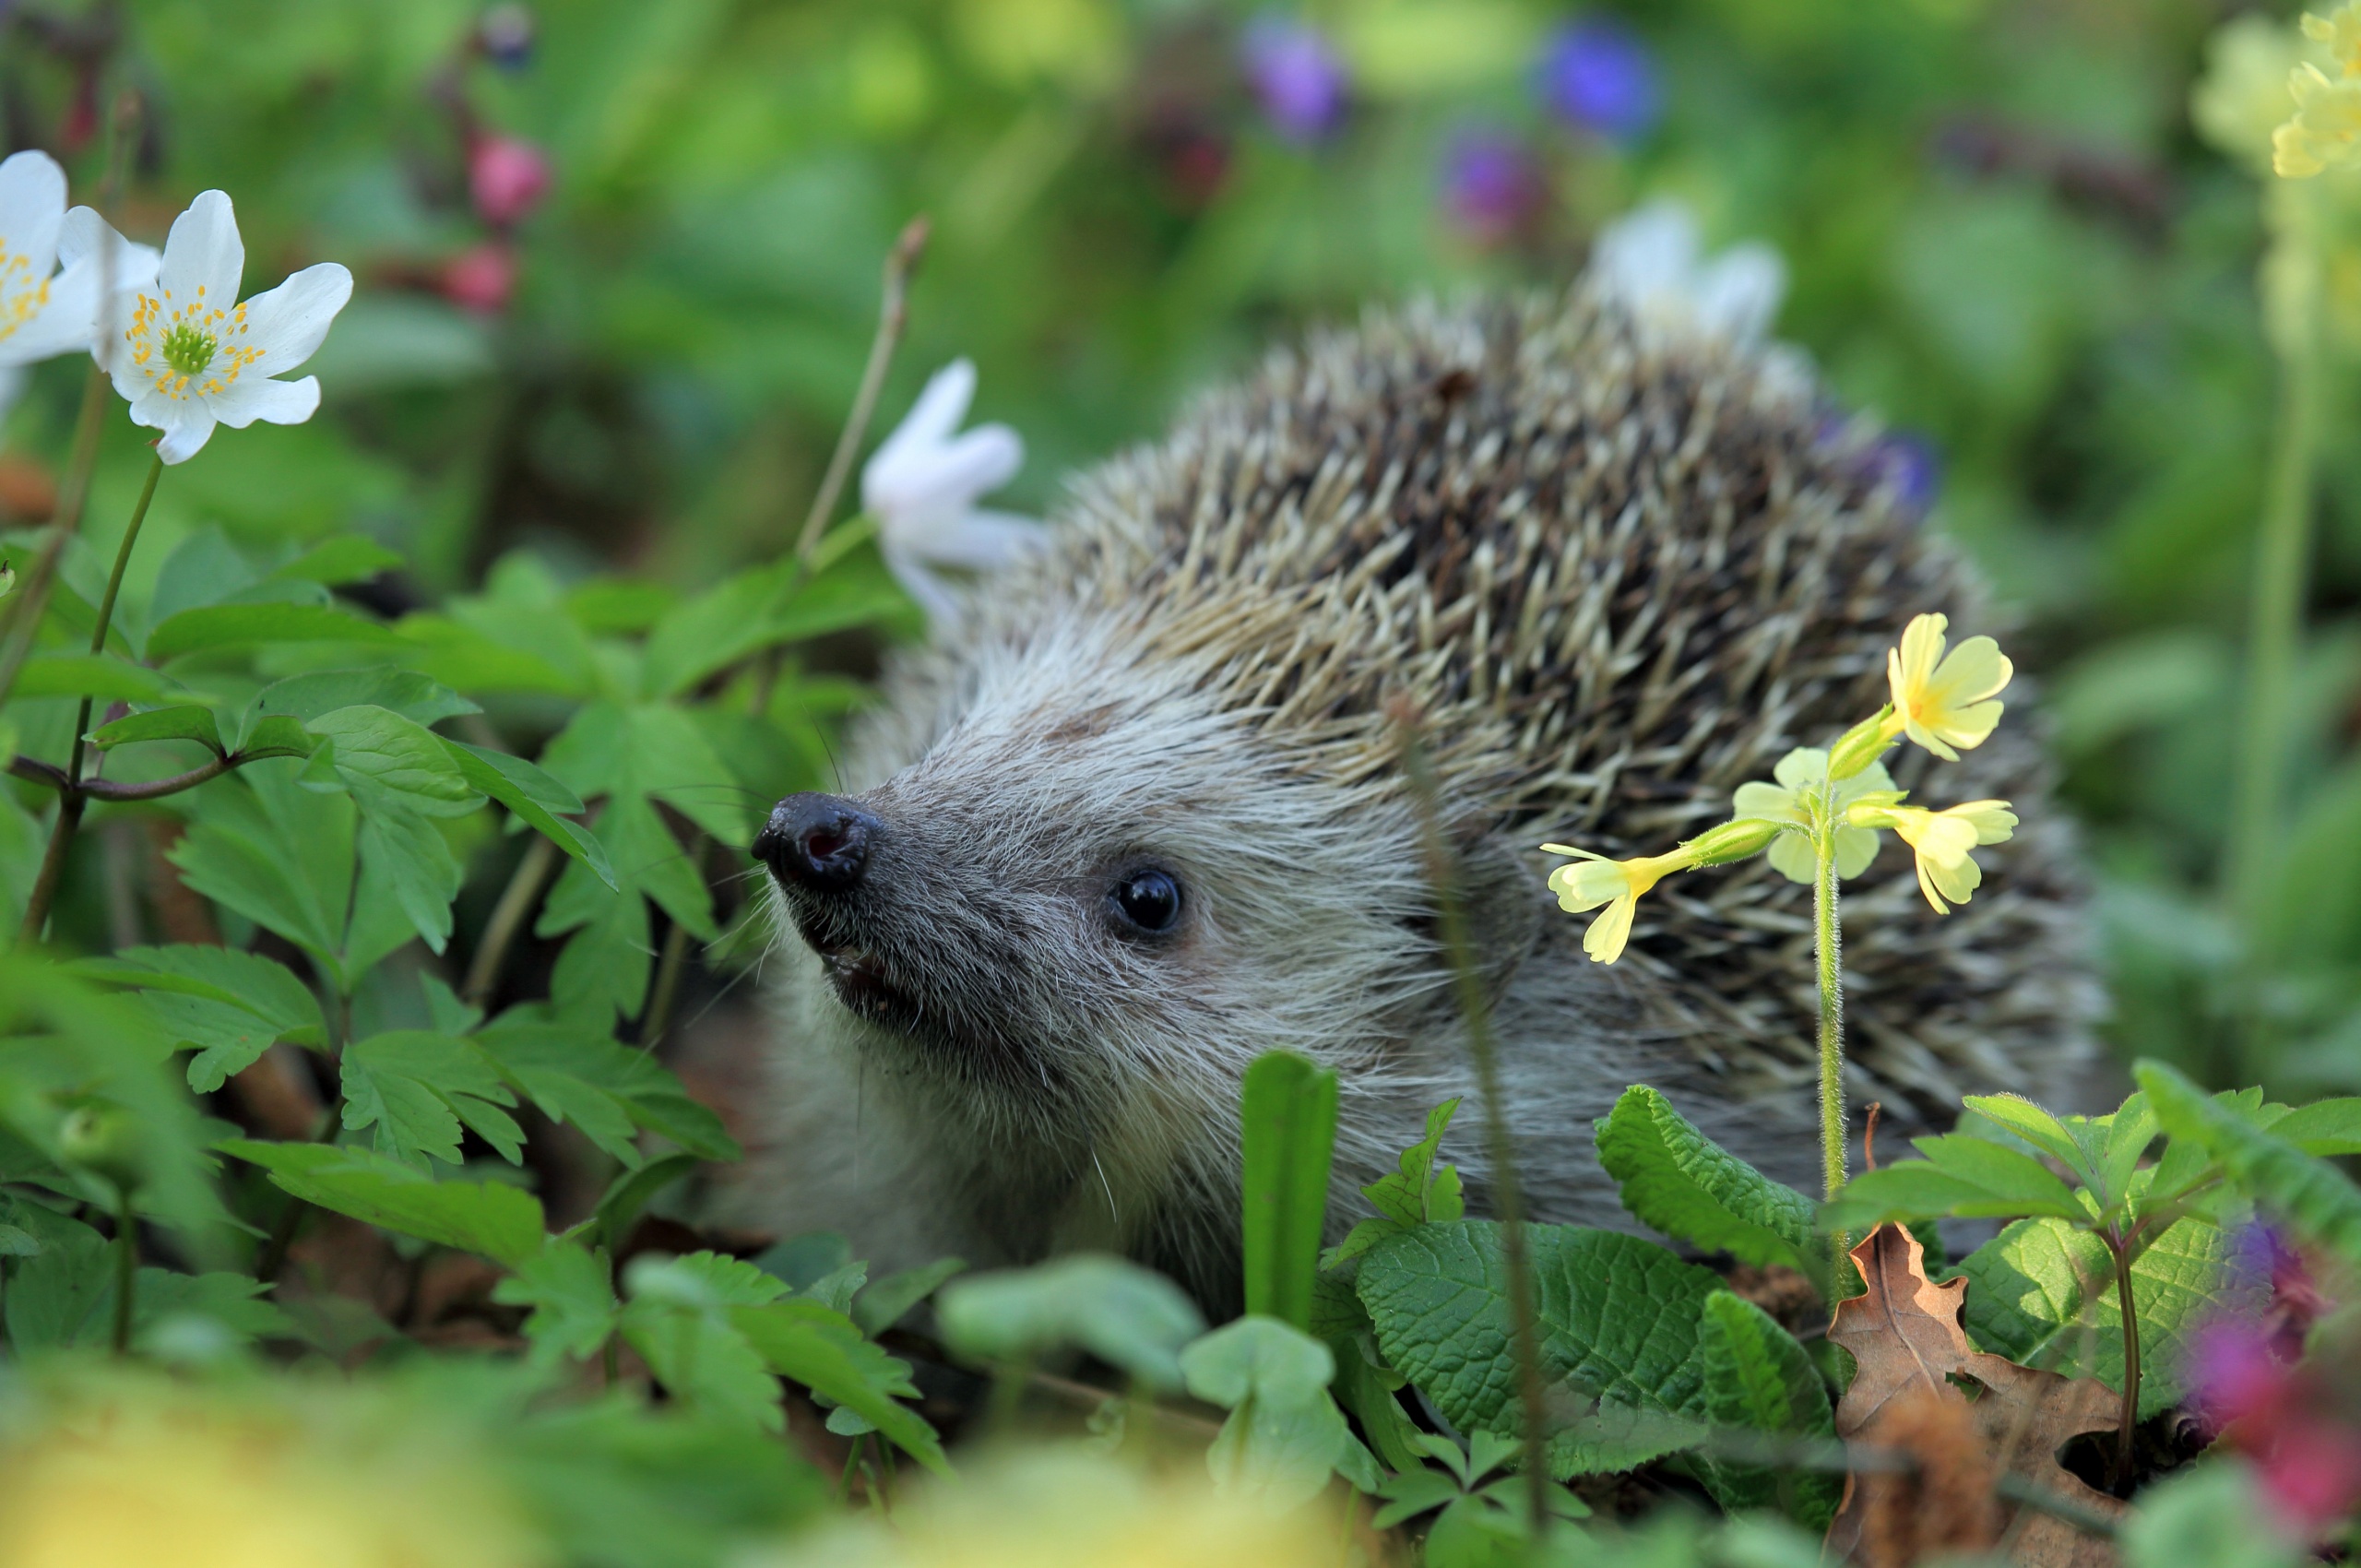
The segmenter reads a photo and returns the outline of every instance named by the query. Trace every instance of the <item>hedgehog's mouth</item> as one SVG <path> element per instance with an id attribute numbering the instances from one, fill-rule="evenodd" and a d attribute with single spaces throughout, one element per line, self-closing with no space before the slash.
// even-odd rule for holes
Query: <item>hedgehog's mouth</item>
<path id="1" fill-rule="evenodd" d="M 892 983 L 884 965 L 872 951 L 851 944 L 831 944 L 812 942 L 836 997 L 848 1010 L 867 1020 L 902 1033 L 912 1033 L 926 1021 L 922 1009 L 913 998 Z"/>

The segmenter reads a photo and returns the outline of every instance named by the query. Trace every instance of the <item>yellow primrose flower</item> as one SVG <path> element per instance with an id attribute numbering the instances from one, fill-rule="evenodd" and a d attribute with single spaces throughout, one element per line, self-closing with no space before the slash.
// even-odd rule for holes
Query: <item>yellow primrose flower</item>
<path id="1" fill-rule="evenodd" d="M 2014 669 L 1990 636 L 1971 636 L 1945 656 L 1946 616 L 1921 613 L 1907 625 L 1898 649 L 1889 649 L 1889 681 L 1894 711 L 1885 722 L 1887 735 L 1901 734 L 1946 761 L 1958 761 L 1956 748 L 1973 748 L 1987 738 L 2000 719 L 2004 705 L 1991 699 L 2010 683 Z"/>
<path id="2" fill-rule="evenodd" d="M 1684 845 L 1665 855 L 1619 861 L 1570 847 L 1551 844 L 1541 847 L 1545 852 L 1580 857 L 1576 861 L 1552 871 L 1547 883 L 1567 913 L 1580 913 L 1607 905 L 1584 935 L 1584 949 L 1595 962 L 1612 964 L 1621 954 L 1629 938 L 1637 898 L 1652 889 L 1664 876 L 1697 864 L 1695 852 Z"/>
<path id="3" fill-rule="evenodd" d="M 1864 828 L 1890 828 L 1913 848 L 1919 887 L 1938 915 L 1950 912 L 1948 904 L 1964 904 L 1981 882 L 1981 871 L 1969 851 L 1978 845 L 2006 841 L 2019 822 L 2004 801 L 1987 800 L 1963 803 L 1939 812 L 1894 804 L 1865 802 L 1848 811 L 1848 822 Z"/>
<path id="4" fill-rule="evenodd" d="M 1775 784 L 1754 781 L 1741 785 L 1733 796 L 1733 811 L 1738 817 L 1765 819 L 1796 826 L 1803 831 L 1783 833 L 1770 846 L 1769 860 L 1774 868 L 1792 881 L 1809 885 L 1817 878 L 1817 856 L 1809 836 L 1814 820 L 1813 804 L 1828 779 L 1829 752 L 1821 748 L 1797 748 L 1784 756 L 1774 768 Z M 1858 875 L 1875 857 L 1878 843 L 1873 830 L 1840 825 L 1835 842 L 1836 869 L 1841 879 Z M 1869 795 L 1890 795 L 1898 800 L 1893 782 L 1881 763 L 1872 762 L 1853 777 L 1836 781 L 1833 804 L 1841 812 Z"/>
<path id="5" fill-rule="evenodd" d="M 2302 30 L 2306 36 L 2326 46 L 2345 77 L 2361 77 L 2361 4 L 2349 2 L 2325 18 L 2307 14 L 2301 19 Z"/>
<path id="6" fill-rule="evenodd" d="M 2289 84 L 2296 107 L 2295 116 L 2273 132 L 2273 170 L 2284 178 L 2307 178 L 2352 162 L 2361 147 L 2361 80 L 2349 77 L 2332 80 L 2313 65 L 2305 62 L 2291 74 Z"/>

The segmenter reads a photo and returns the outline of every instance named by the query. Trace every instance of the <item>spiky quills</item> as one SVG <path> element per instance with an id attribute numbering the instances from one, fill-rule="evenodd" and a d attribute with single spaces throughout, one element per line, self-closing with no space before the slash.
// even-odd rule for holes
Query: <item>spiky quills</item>
<path id="1" fill-rule="evenodd" d="M 1784 362 L 1739 354 L 1706 338 L 1643 332 L 1585 290 L 1568 298 L 1382 314 L 1273 359 L 1249 386 L 1208 398 L 1165 443 L 1110 462 L 1077 487 L 1059 550 L 1025 577 L 1000 580 L 976 619 L 934 657 L 954 666 L 975 646 L 1021 649 L 1052 601 L 1107 617 L 1126 659 L 1179 672 L 1331 794 L 1343 814 L 1399 811 L 1400 777 L 1388 699 L 1414 705 L 1455 816 L 1475 816 L 1519 845 L 1573 840 L 1617 856 L 1656 849 L 1725 816 L 1731 790 L 1797 744 L 1821 743 L 1880 701 L 1884 651 L 1911 613 L 1940 610 L 1964 629 L 1991 624 L 1970 571 L 1892 505 L 1849 433 Z M 2085 1062 L 2096 996 L 2083 963 L 2069 828 L 2035 804 L 1971 907 L 1940 922 L 1913 909 L 1907 863 L 1892 854 L 1848 889 L 1847 970 L 1860 1093 L 1902 1096 L 1931 1118 L 1975 1087 L 2060 1088 Z M 1801 1083 L 1811 1075 L 1809 894 L 1757 863 L 1675 878 L 1654 895 L 1631 947 L 1651 1032 L 1678 1037 L 1742 1096 Z M 2047 791 L 2040 754 L 2018 728 L 1937 774 L 1914 754 L 1895 764 L 1904 787 L 2037 803 Z"/>

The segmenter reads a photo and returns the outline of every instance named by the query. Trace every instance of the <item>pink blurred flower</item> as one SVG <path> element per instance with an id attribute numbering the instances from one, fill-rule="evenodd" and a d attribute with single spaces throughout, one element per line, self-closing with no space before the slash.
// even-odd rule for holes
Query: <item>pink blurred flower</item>
<path id="1" fill-rule="evenodd" d="M 466 310 L 481 315 L 497 315 L 506 308 L 514 293 L 519 267 L 514 251 L 504 243 L 494 241 L 478 244 L 456 255 L 444 268 L 440 285 L 446 297 Z"/>
<path id="2" fill-rule="evenodd" d="M 478 214 L 489 224 L 505 228 L 522 220 L 539 205 L 550 188 L 553 173 L 546 155 L 532 144 L 507 137 L 489 136 L 475 141 L 469 153 L 469 187 Z"/>
<path id="3" fill-rule="evenodd" d="M 2346 1517 L 2361 1498 L 2361 1432 L 2315 1414 L 2303 1412 L 2271 1432 L 2267 1445 L 2254 1451 L 2264 1493 L 2275 1502 L 2307 1538 Z"/>
<path id="4" fill-rule="evenodd" d="M 2192 1407 L 2215 1432 L 2236 1422 L 2273 1425 L 2288 1413 L 2296 1391 L 2294 1369 L 2275 1352 L 2271 1337 L 2255 1321 L 2225 1316 L 2205 1324 L 2194 1334 L 2184 1372 Z"/>
<path id="5" fill-rule="evenodd" d="M 2343 1517 L 2361 1501 L 2361 1431 L 2339 1406 L 2328 1369 L 2312 1360 L 2293 1363 L 2284 1359 L 2272 1323 L 2252 1318 L 2224 1316 L 2196 1333 L 2184 1371 L 2192 1408 L 2223 1441 L 2253 1459 L 2263 1492 L 2279 1507 L 2285 1524 L 2308 1538 Z"/>

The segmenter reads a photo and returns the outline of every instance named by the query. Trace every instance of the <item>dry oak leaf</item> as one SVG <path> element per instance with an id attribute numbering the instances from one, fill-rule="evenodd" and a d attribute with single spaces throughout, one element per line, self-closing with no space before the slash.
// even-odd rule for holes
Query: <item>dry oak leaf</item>
<path id="1" fill-rule="evenodd" d="M 2128 1505 L 2088 1486 L 2058 1464 L 2057 1455 L 2074 1437 L 2116 1427 L 2120 1396 L 2093 1378 L 2070 1379 L 1974 1350 L 1959 1322 L 1968 1281 L 1961 1277 L 1938 1286 L 1926 1277 L 1920 1243 L 1903 1227 L 1884 1223 L 1872 1230 L 1850 1253 L 1868 1287 L 1865 1293 L 1838 1302 L 1828 1336 L 1855 1357 L 1857 1372 L 1835 1411 L 1837 1436 L 1847 1441 L 1915 1452 L 1927 1448 L 1928 1402 L 1954 1404 L 1970 1416 L 1988 1455 L 1984 1465 L 1936 1464 L 1916 1476 L 1888 1471 L 1853 1472 L 1826 1541 L 1830 1557 L 1872 1568 L 1904 1568 L 1920 1554 L 1976 1550 L 1995 1543 L 1978 1538 L 1997 1521 L 1999 1549 L 2009 1562 L 2028 1568 L 2113 1568 L 2118 1560 L 2112 1544 L 2054 1515 L 1988 1493 L 1994 1467 L 2089 1515 L 2119 1520 Z M 1981 1386 L 1974 1400 L 1952 1380 L 1956 1375 Z M 1929 1525 L 1967 1538 L 1930 1539 Z M 1945 1496 L 1945 1490 L 1974 1489 L 1978 1497 Z"/>

